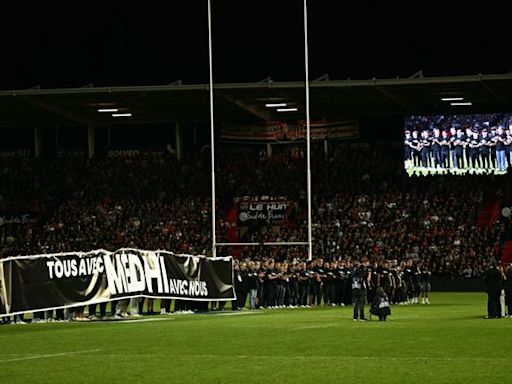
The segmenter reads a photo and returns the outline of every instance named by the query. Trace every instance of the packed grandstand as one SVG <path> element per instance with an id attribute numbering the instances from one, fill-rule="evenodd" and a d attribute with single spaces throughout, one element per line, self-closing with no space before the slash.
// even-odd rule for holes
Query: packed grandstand
<path id="1" fill-rule="evenodd" d="M 472 278 L 481 277 L 490 262 L 501 260 L 508 229 L 508 218 L 501 216 L 500 207 L 508 203 L 508 176 L 444 176 L 410 177 L 403 171 L 402 146 L 388 143 L 356 144 L 337 144 L 326 158 L 320 147 L 312 150 L 313 221 L 313 257 L 329 261 L 368 259 L 372 264 L 387 261 L 404 262 L 409 259 L 427 266 L 435 276 Z M 147 249 L 164 249 L 193 254 L 211 254 L 210 155 L 198 151 L 179 161 L 168 153 L 142 153 L 135 156 L 97 158 L 92 160 L 76 157 L 47 159 L 17 158 L 0 160 L 0 212 L 5 212 L 0 227 L 0 257 L 96 249 L 112 250 L 124 247 Z M 284 147 L 269 157 L 259 147 L 224 148 L 218 152 L 217 177 L 217 242 L 305 241 L 307 237 L 304 153 L 296 147 Z M 307 248 L 301 245 L 285 247 L 220 247 L 220 255 L 232 254 L 241 261 L 264 261 L 271 258 L 277 261 L 299 262 L 307 258 Z M 271 199 L 279 195 L 286 200 L 286 212 L 276 221 L 267 219 L 265 225 L 252 225 L 241 220 L 240 207 L 234 202 L 255 197 Z"/>

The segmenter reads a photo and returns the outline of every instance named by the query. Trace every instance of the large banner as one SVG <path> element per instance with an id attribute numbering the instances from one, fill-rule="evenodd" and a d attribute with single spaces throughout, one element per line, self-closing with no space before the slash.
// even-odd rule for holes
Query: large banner
<path id="1" fill-rule="evenodd" d="M 238 226 L 246 226 L 253 223 L 277 225 L 287 217 L 288 210 L 292 204 L 286 197 L 282 196 L 278 197 L 274 196 L 246 196 L 242 197 L 235 197 L 234 202 L 238 207 Z"/>
<path id="2" fill-rule="evenodd" d="M 111 300 L 135 297 L 168 298 L 202 301 L 236 299 L 233 284 L 232 257 L 209 258 L 202 256 L 180 255 L 165 251 L 149 251 L 134 249 L 121 249 L 114 252 L 99 250 L 84 253 L 80 252 L 57 254 L 12 257 L 0 260 L 0 314 L 13 314 L 97 303 Z"/>
<path id="3" fill-rule="evenodd" d="M 245 125 L 227 126 L 222 128 L 221 135 L 222 140 L 230 141 L 269 142 L 275 141 L 278 142 L 292 142 L 305 139 L 307 130 L 305 121 L 301 121 L 293 123 L 271 121 L 256 125 Z M 313 140 L 347 140 L 359 138 L 359 124 L 357 118 L 347 118 L 343 120 L 331 121 L 314 121 L 310 123 L 310 138 Z"/>

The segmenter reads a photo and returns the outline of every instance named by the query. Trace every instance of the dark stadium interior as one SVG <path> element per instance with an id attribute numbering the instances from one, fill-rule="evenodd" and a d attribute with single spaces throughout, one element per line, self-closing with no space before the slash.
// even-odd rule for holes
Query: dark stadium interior
<path id="1" fill-rule="evenodd" d="M 509 334 L 512 330 L 512 56 L 510 45 L 510 7 L 506 2 L 275 0 L 186 0 L 161 3 L 111 0 L 99 2 L 4 2 L 1 7 L 0 44 L 0 381 L 13 384 L 30 382 L 73 383 L 107 382 L 254 383 L 507 383 L 512 375 Z"/>
<path id="2" fill-rule="evenodd" d="M 0 63 L 0 89 L 26 89 L 39 85 L 43 88 L 80 87 L 90 83 L 100 86 L 141 85 L 164 85 L 181 79 L 186 84 L 199 84 L 208 82 L 206 3 L 197 0 L 147 7 L 121 0 L 96 5 L 89 3 L 70 8 L 57 3 L 37 5 L 28 9 L 21 3 L 11 2 L 4 5 L 3 14 L 8 15 L 0 26 L 5 60 Z M 485 7 L 478 3 L 422 2 L 365 0 L 354 2 L 316 1 L 309 3 L 310 25 L 310 62 L 312 79 L 328 72 L 332 80 L 408 77 L 419 70 L 424 70 L 426 76 L 444 76 L 507 73 L 512 69 L 510 63 L 511 52 L 507 49 L 508 25 L 503 19 L 505 4 L 498 2 L 487 2 Z M 262 0 L 250 5 L 236 0 L 218 1 L 213 6 L 215 83 L 255 82 L 269 76 L 276 81 L 297 81 L 303 78 L 303 36 L 302 3 L 291 0 L 278 1 Z"/>

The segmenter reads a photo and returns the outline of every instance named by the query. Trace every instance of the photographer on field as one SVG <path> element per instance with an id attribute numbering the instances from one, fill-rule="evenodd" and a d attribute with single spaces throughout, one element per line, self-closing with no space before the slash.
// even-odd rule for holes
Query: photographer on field
<path id="1" fill-rule="evenodd" d="M 379 321 L 386 321 L 387 316 L 391 315 L 391 312 L 389 303 L 389 299 L 387 295 L 382 287 L 377 287 L 374 297 L 371 304 L 370 310 L 370 314 L 378 316 Z"/>
<path id="2" fill-rule="evenodd" d="M 352 284 L 353 312 L 353 320 L 365 321 L 364 308 L 366 303 L 367 289 L 370 278 L 370 275 L 365 263 L 361 263 L 358 261 L 355 262 L 355 267 L 352 273 Z"/>

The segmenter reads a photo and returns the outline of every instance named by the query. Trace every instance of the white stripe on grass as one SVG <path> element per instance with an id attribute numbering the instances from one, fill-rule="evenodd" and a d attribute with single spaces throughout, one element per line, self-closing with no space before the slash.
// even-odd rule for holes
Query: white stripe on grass
<path id="1" fill-rule="evenodd" d="M 371 356 L 292 356 L 270 355 L 206 355 L 190 355 L 168 356 L 174 358 L 189 358 L 224 359 L 228 358 L 243 359 L 249 358 L 250 359 L 274 360 L 278 359 L 293 360 L 325 360 L 327 359 L 338 360 L 348 359 L 353 360 L 377 360 L 416 361 L 510 361 L 510 359 L 504 357 L 500 358 L 492 357 L 466 357 L 462 356 L 456 357 L 443 356 L 436 357 L 432 356 L 418 357 L 395 356 L 397 357 Z"/>
<path id="2" fill-rule="evenodd" d="M 75 351 L 65 352 L 50 354 L 41 354 L 25 356 L 21 357 L 2 360 L 0 360 L 0 363 L 4 363 L 22 361 L 40 359 L 60 357 L 64 357 L 71 356 L 78 354 L 92 353 L 101 351 L 101 349 L 92 349 L 94 350 L 89 350 Z"/>
<path id="3" fill-rule="evenodd" d="M 296 327 L 290 330 L 298 331 L 296 330 L 301 330 L 314 329 L 331 327 L 339 325 L 338 323 L 330 323 L 326 324 L 321 324 L 311 325 L 307 325 Z"/>
<path id="4" fill-rule="evenodd" d="M 137 319 L 113 320 L 101 321 L 94 321 L 88 323 L 97 324 L 125 324 L 134 323 L 147 322 L 162 321 L 175 320 L 175 318 L 174 317 L 171 317 L 167 318 L 157 318 Z"/>

